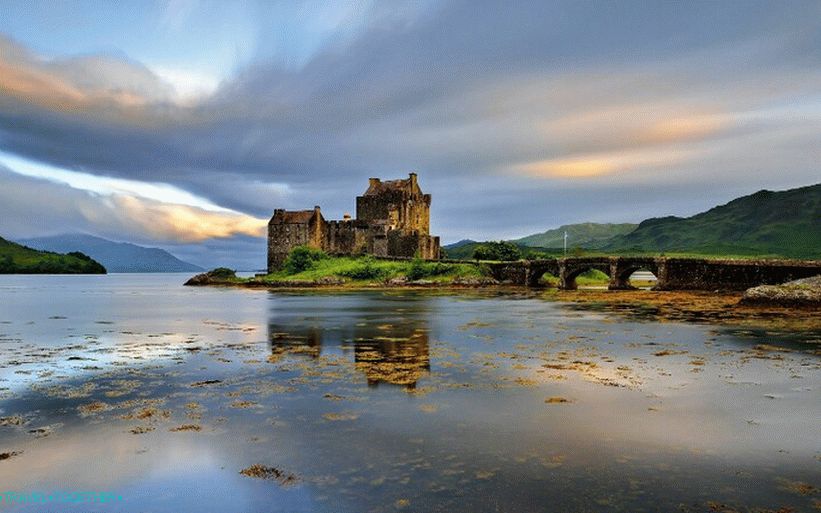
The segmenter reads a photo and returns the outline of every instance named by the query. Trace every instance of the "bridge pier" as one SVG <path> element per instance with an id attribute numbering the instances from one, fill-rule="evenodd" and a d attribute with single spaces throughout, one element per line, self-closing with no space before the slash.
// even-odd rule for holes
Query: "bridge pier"
<path id="1" fill-rule="evenodd" d="M 538 268 L 534 268 L 532 265 L 528 265 L 527 272 L 526 281 L 527 287 L 536 287 L 540 286 L 540 281 L 542 276 L 545 272 L 540 272 Z"/>
<path id="2" fill-rule="evenodd" d="M 610 274 L 610 278 L 608 284 L 608 290 L 637 290 L 637 288 L 631 285 L 628 279 L 622 278 L 616 273 L 616 269 L 613 269 L 613 272 Z"/>
<path id="3" fill-rule="evenodd" d="M 557 276 L 559 281 L 558 286 L 559 290 L 575 290 L 576 288 L 575 277 L 568 281 L 568 276 L 566 259 L 562 259 L 558 261 L 558 272 Z"/>
<path id="4" fill-rule="evenodd" d="M 629 284 L 629 278 L 632 272 L 623 268 L 624 267 L 621 263 L 619 257 L 610 257 L 610 264 L 608 290 L 635 290 L 636 288 Z"/>

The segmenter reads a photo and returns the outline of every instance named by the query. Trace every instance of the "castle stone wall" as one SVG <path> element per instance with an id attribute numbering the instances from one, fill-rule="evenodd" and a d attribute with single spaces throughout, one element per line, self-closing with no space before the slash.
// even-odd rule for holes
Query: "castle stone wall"
<path id="1" fill-rule="evenodd" d="M 327 225 L 318 206 L 311 210 L 291 212 L 280 209 L 276 210 L 268 225 L 268 271 L 281 269 L 283 264 L 289 253 L 293 248 L 303 245 L 322 249 L 326 238 Z"/>
<path id="2" fill-rule="evenodd" d="M 307 224 L 280 224 L 282 225 L 269 226 L 268 253 L 268 269 L 272 268 L 277 269 L 281 268 L 290 250 L 301 245 L 305 245 L 317 247 L 316 244 L 311 244 L 313 239 L 310 228 Z"/>
<path id="3" fill-rule="evenodd" d="M 419 257 L 425 259 L 439 259 L 439 238 L 419 233 L 414 233 L 406 234 L 395 231 L 391 231 L 388 236 L 388 256 L 411 257 Z"/>
<path id="4" fill-rule="evenodd" d="M 326 235 L 324 239 L 323 250 L 331 254 L 353 254 L 357 252 L 356 241 L 356 228 L 353 221 L 328 221 L 326 229 Z"/>

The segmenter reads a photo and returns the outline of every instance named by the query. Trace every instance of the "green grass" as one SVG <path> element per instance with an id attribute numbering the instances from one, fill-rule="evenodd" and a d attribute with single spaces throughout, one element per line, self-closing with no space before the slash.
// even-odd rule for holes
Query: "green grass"
<path id="1" fill-rule="evenodd" d="M 312 268 L 299 272 L 291 273 L 286 270 L 282 270 L 256 279 L 269 282 L 286 281 L 314 281 L 324 278 L 343 278 L 347 283 L 360 284 L 379 282 L 394 278 L 405 277 L 411 279 L 424 279 L 439 283 L 445 283 L 450 282 L 457 278 L 475 278 L 487 276 L 479 266 L 468 264 L 455 264 L 434 262 L 412 261 L 396 261 L 382 260 L 365 257 L 327 257 L 313 263 Z"/>
<path id="2" fill-rule="evenodd" d="M 0 274 L 105 274 L 106 270 L 102 265 L 82 253 L 76 252 L 64 254 L 35 250 L 0 238 Z"/>

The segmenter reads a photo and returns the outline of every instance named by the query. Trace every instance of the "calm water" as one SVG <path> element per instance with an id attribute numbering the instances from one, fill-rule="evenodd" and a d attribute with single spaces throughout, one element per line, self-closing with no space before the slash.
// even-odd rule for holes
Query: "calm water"
<path id="1" fill-rule="evenodd" d="M 184 275 L 111 275 L 107 276 L 0 276 L 0 454 L 0 480 L 3 490 L 24 493 L 67 491 L 108 492 L 123 498 L 112 503 L 0 505 L 6 511 L 244 512 L 303 511 L 602 511 L 813 511 L 821 502 L 821 356 L 797 334 L 780 335 L 716 326 L 629 320 L 615 315 L 583 311 L 526 294 L 443 295 L 408 291 L 292 294 L 253 290 L 181 287 Z M 255 464 L 271 469 L 263 479 L 239 473 Z"/>

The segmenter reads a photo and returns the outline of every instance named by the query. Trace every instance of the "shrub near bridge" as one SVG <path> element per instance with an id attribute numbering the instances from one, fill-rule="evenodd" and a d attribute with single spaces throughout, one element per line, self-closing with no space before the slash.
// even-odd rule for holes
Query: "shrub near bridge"
<path id="1" fill-rule="evenodd" d="M 516 245 L 510 242 L 505 241 L 491 242 L 484 243 L 475 249 L 473 256 L 474 259 L 479 260 L 504 261 L 512 261 L 522 259 L 522 254 L 520 248 Z"/>

